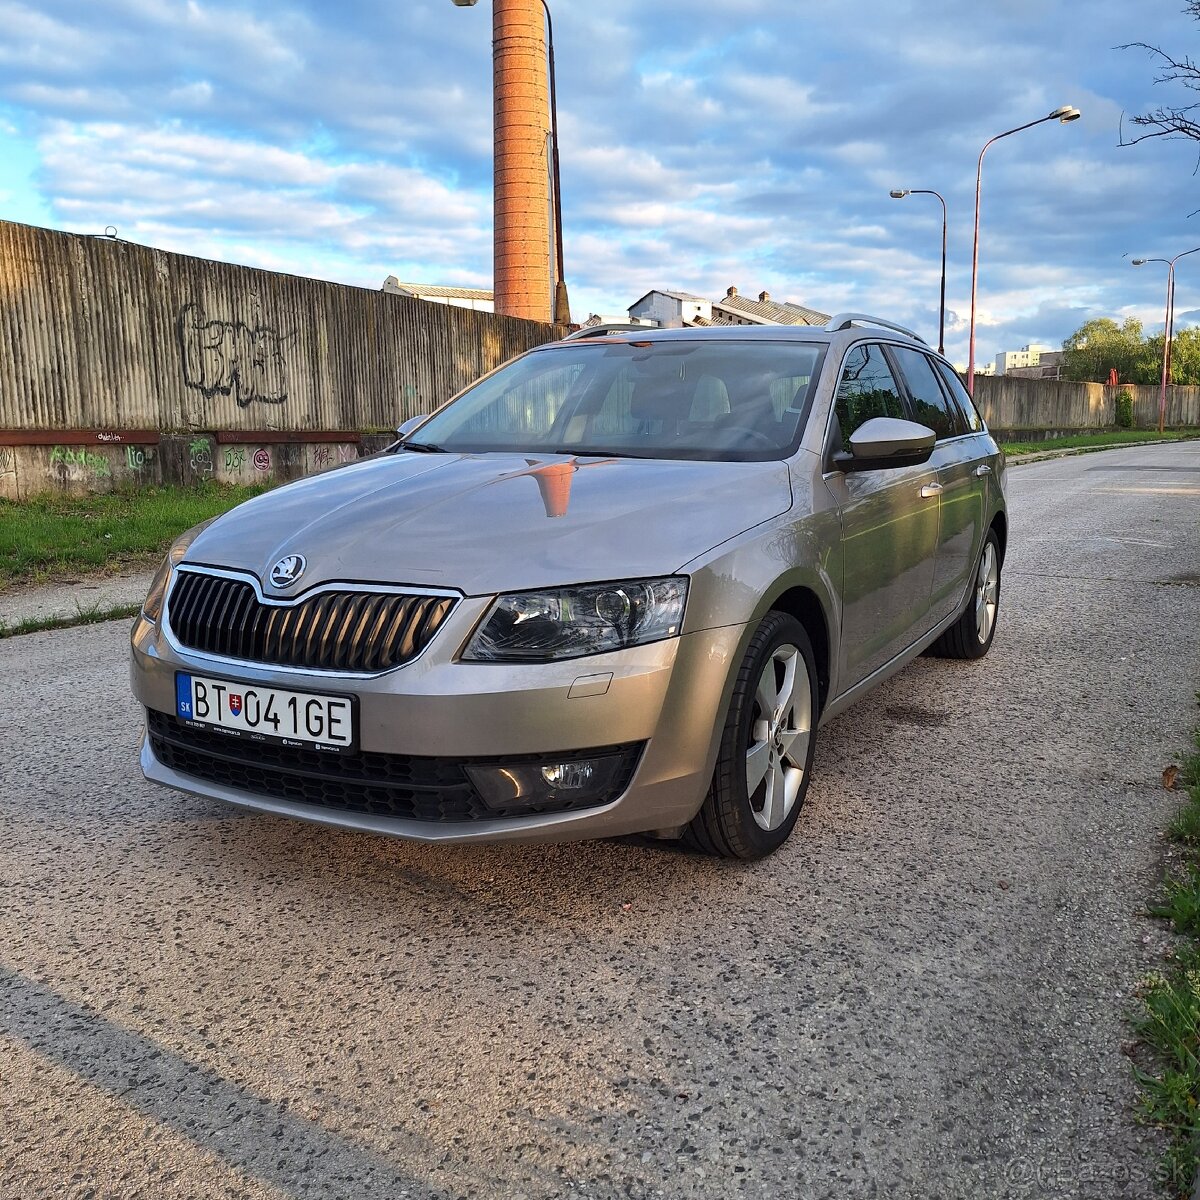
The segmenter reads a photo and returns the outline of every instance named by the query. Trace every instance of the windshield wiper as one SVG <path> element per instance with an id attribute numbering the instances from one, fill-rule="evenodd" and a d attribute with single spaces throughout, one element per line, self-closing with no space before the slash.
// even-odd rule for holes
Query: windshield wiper
<path id="1" fill-rule="evenodd" d="M 401 440 L 395 444 L 395 449 L 402 449 L 422 453 L 450 453 L 447 449 L 439 445 L 405 440 Z"/>
<path id="2" fill-rule="evenodd" d="M 581 458 L 656 458 L 667 457 L 663 454 L 647 453 L 640 453 L 631 449 L 615 449 L 567 446 L 538 452 L 573 456 Z"/>

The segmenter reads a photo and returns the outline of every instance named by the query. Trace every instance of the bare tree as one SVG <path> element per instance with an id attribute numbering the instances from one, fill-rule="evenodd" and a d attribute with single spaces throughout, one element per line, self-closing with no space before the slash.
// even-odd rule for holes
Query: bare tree
<path id="1" fill-rule="evenodd" d="M 1150 111 L 1130 117 L 1129 121 L 1138 131 L 1135 136 L 1127 138 L 1124 131 L 1125 118 L 1123 114 L 1119 145 L 1128 146 L 1155 137 L 1184 138 L 1200 142 L 1200 101 L 1190 104 L 1178 106 L 1161 106 Z M 1191 91 L 1200 93 L 1200 66 L 1187 55 L 1177 58 L 1158 47 L 1142 42 L 1136 42 L 1117 47 L 1121 49 L 1142 49 L 1148 52 L 1160 70 L 1154 83 L 1179 83 Z M 1200 0 L 1188 0 L 1183 11 L 1200 22 Z"/>

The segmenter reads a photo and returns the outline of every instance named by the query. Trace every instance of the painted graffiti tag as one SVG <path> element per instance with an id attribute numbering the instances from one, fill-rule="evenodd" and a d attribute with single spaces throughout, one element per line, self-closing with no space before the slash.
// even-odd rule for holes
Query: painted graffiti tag
<path id="1" fill-rule="evenodd" d="M 269 472 L 271 468 L 271 459 L 269 451 L 264 448 L 260 448 L 253 454 L 253 464 L 256 470 L 263 472 Z"/>
<path id="2" fill-rule="evenodd" d="M 198 474 L 211 474 L 214 469 L 210 444 L 207 438 L 200 437 L 191 440 L 189 444 L 189 464 L 192 471 Z"/>
<path id="3" fill-rule="evenodd" d="M 154 451 L 131 445 L 126 445 L 125 450 L 126 465 L 129 469 L 139 471 L 154 459 Z"/>
<path id="4" fill-rule="evenodd" d="M 88 471 L 95 477 L 111 477 L 111 465 L 105 456 L 86 449 L 55 446 L 52 450 L 49 461 L 51 466 L 72 467 L 81 467 Z"/>
<path id="5" fill-rule="evenodd" d="M 317 445 L 313 451 L 313 460 L 314 464 L 317 469 L 323 469 L 329 466 L 333 463 L 333 453 L 329 447 L 325 445 Z"/>
<path id="6" fill-rule="evenodd" d="M 0 474 L 15 473 L 15 459 L 12 451 L 7 447 L 0 447 Z"/>
<path id="7" fill-rule="evenodd" d="M 225 450 L 224 459 L 224 463 L 226 470 L 234 471 L 242 469 L 246 462 L 246 452 L 244 448 L 238 447 L 230 447 Z"/>
<path id="8" fill-rule="evenodd" d="M 232 396 L 240 408 L 256 401 L 275 404 L 284 403 L 288 398 L 287 368 L 283 350 L 294 337 L 262 325 L 251 327 L 241 322 L 207 318 L 195 303 L 185 305 L 179 312 L 177 330 L 185 384 L 211 399 L 218 394 Z"/>

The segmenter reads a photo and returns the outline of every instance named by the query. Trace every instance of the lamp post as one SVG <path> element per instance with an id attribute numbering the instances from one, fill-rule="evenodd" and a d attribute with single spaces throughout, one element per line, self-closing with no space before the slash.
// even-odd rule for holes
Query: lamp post
<path id="1" fill-rule="evenodd" d="M 941 253 L 941 274 L 939 320 L 939 334 L 938 353 L 944 355 L 944 336 L 947 248 L 947 209 L 945 199 L 937 191 L 926 189 L 907 189 L 903 190 L 892 190 L 889 195 L 894 199 L 901 199 L 913 194 L 928 194 L 934 196 L 940 201 L 943 213 Z"/>
<path id="2" fill-rule="evenodd" d="M 1159 258 L 1144 258 L 1131 260 L 1134 267 L 1144 265 L 1148 262 L 1160 262 L 1168 265 L 1168 272 L 1164 326 L 1164 344 L 1160 391 L 1158 433 L 1163 433 L 1165 426 L 1166 400 L 1166 390 L 1169 380 L 1171 353 L 1171 344 L 1173 336 L 1174 296 L 1174 273 L 1175 263 L 1181 258 L 1200 251 L 1200 246 L 1180 253 L 1170 260 Z"/>
<path id="3" fill-rule="evenodd" d="M 971 288 L 971 305 L 967 383 L 968 392 L 973 396 L 975 355 L 976 309 L 979 243 L 981 180 L 983 159 L 986 152 L 994 142 L 1045 122 L 1056 120 L 1064 124 L 1077 120 L 1081 115 L 1080 110 L 1072 106 L 1061 106 L 1046 116 L 998 134 L 985 143 L 979 154 L 975 198 L 974 231 Z"/>
<path id="4" fill-rule="evenodd" d="M 549 89 L 551 154 L 552 172 L 552 206 L 554 219 L 555 272 L 553 311 L 552 317 L 555 323 L 566 325 L 570 323 L 569 299 L 565 277 L 562 219 L 561 181 L 557 106 L 556 72 L 552 13 L 547 0 L 540 0 L 545 16 L 547 35 L 547 65 Z M 451 0 L 456 7 L 474 7 L 479 0 Z"/>

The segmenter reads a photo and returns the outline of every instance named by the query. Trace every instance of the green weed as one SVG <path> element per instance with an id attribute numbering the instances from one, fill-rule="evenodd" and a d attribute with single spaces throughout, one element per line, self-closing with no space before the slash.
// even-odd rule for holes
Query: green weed
<path id="1" fill-rule="evenodd" d="M 179 533 L 266 490 L 264 486 L 232 486 L 209 481 L 195 487 L 167 487 L 119 490 L 108 494 L 91 496 L 46 495 L 23 501 L 0 500 L 0 588 L 15 582 L 40 582 L 82 573 L 111 570 L 158 557 Z"/>

